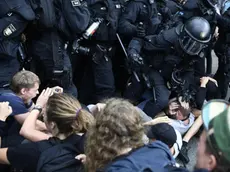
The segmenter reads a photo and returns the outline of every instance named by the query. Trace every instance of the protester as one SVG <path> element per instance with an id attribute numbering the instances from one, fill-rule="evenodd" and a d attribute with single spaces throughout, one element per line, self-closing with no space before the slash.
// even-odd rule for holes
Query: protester
<path id="1" fill-rule="evenodd" d="M 197 156 L 195 170 L 194 172 L 226 172 L 230 171 L 230 138 L 229 140 L 230 134 L 230 122 L 229 124 L 230 112 L 229 103 L 223 100 L 210 100 L 202 109 L 202 116 L 204 124 L 204 129 L 201 135 L 198 145 L 197 152 Z M 187 172 L 187 170 L 181 168 L 169 167 L 166 171 L 170 172 L 175 171 L 180 172 Z"/>
<path id="2" fill-rule="evenodd" d="M 16 170 L 22 170 L 25 172 L 29 172 L 36 171 L 39 162 L 42 154 L 47 150 L 53 146 L 60 144 L 68 143 L 69 145 L 73 145 L 78 151 L 79 153 L 83 153 L 84 138 L 79 132 L 84 133 L 87 129 L 89 125 L 93 122 L 94 118 L 85 110 L 80 106 L 77 100 L 65 94 L 54 94 L 48 100 L 44 117 L 45 117 L 45 123 L 49 131 L 55 137 L 48 140 L 41 141 L 39 142 L 22 144 L 15 147 L 4 148 L 0 149 L 0 164 L 6 164 L 10 165 Z M 35 116 L 41 112 L 37 109 L 33 109 L 32 112 L 34 116 Z M 51 157 L 55 155 L 52 154 L 61 153 L 61 151 L 56 151 L 55 153 L 47 155 Z M 46 90 L 44 94 L 47 95 L 49 94 L 49 90 Z M 63 150 L 65 147 L 59 147 L 59 150 Z M 62 163 L 65 164 L 65 158 Z M 68 170 L 67 166 L 65 170 Z M 85 120 L 82 124 L 81 122 Z"/>
<path id="3" fill-rule="evenodd" d="M 44 108 L 44 112 L 42 113 L 35 112 L 35 113 L 29 115 L 26 119 L 21 129 L 20 134 L 24 136 L 27 139 L 31 141 L 37 141 L 46 140 L 52 136 L 56 137 L 56 133 L 52 133 L 48 134 L 40 131 L 36 129 L 36 121 L 42 114 L 45 122 L 50 121 L 58 121 L 59 125 L 63 125 L 63 126 L 67 132 L 68 128 L 68 127 L 63 124 L 68 123 L 69 123 L 69 121 L 63 120 L 67 116 L 71 116 L 71 114 L 75 113 L 75 108 L 79 109 L 76 113 L 76 122 L 78 125 L 75 129 L 76 134 L 83 135 L 87 130 L 93 119 L 92 115 L 89 113 L 84 113 L 84 115 L 77 116 L 81 113 L 81 111 L 85 112 L 86 111 L 81 105 L 78 100 L 72 97 L 68 96 L 64 96 L 60 95 L 55 99 L 51 99 L 50 102 L 51 105 Z M 46 111 L 50 111 L 51 110 L 53 105 L 55 105 L 59 103 L 61 108 L 54 111 L 52 113 L 49 117 L 49 119 L 47 119 Z M 46 91 L 44 90 L 41 94 L 38 99 L 37 102 L 39 102 L 39 98 L 41 99 L 43 98 L 41 95 L 45 95 Z M 73 126 L 69 126 L 70 128 Z"/>
<path id="4" fill-rule="evenodd" d="M 134 106 L 125 100 L 121 99 L 110 99 L 105 102 L 106 106 L 97 114 L 95 116 L 96 121 L 89 130 L 87 137 L 86 148 L 86 169 L 91 172 L 96 170 L 103 171 L 137 171 L 147 169 L 161 169 L 168 164 L 174 164 L 175 161 L 170 152 L 168 146 L 163 143 L 159 141 L 155 141 L 145 146 L 142 139 L 144 134 L 144 130 L 139 113 Z"/>

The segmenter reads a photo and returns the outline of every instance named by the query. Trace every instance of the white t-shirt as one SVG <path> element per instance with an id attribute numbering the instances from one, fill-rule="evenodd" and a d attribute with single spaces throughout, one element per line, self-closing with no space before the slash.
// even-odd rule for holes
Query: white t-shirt
<path id="1" fill-rule="evenodd" d="M 182 141 L 182 137 L 180 133 L 179 134 L 179 130 L 178 132 L 174 127 L 177 137 L 176 143 L 173 145 L 174 151 L 173 157 L 176 158 L 178 155 L 181 149 L 183 142 Z"/>
<path id="2" fill-rule="evenodd" d="M 179 131 L 181 134 L 182 135 L 184 135 L 193 124 L 195 119 L 195 117 L 191 112 L 188 119 L 189 121 L 189 123 L 187 124 L 185 124 L 184 121 L 172 119 L 171 125 L 173 126 L 175 130 Z"/>

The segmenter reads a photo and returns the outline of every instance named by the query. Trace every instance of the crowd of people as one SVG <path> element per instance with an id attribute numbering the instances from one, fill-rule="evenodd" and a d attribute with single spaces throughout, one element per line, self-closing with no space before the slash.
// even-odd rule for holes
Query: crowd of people
<path id="1" fill-rule="evenodd" d="M 226 0 L 104 0 L 1 0 L 0 5 L 0 139 L 0 171 L 21 171 L 30 172 L 37 171 L 46 172 L 85 171 L 188 171 L 178 165 L 174 158 L 180 159 L 185 168 L 190 160 L 188 156 L 188 143 L 195 135 L 200 137 L 197 153 L 196 171 L 230 171 L 230 151 L 229 142 L 230 130 L 229 126 L 230 113 L 226 99 L 230 78 L 230 50 L 229 46 L 230 38 L 229 34 L 230 22 L 230 1 Z M 212 62 L 213 58 L 218 58 L 218 69 L 213 75 Z"/>

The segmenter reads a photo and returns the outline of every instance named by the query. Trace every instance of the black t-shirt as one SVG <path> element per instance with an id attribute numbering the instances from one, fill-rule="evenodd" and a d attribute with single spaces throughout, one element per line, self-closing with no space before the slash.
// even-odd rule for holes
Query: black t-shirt
<path id="1" fill-rule="evenodd" d="M 11 106 L 13 111 L 7 119 L 6 121 L 7 125 L 7 130 L 4 131 L 7 132 L 7 137 L 4 137 L 2 147 L 16 146 L 17 145 L 21 143 L 24 139 L 24 137 L 19 134 L 19 132 L 21 128 L 21 124 L 20 124 L 13 118 L 17 115 L 24 114 L 29 112 L 28 109 L 32 106 L 33 102 L 31 100 L 29 104 L 25 104 L 21 98 L 12 92 L 10 93 L 4 93 L 0 95 L 0 102 L 7 101 L 8 101 L 10 106 Z"/>
<path id="2" fill-rule="evenodd" d="M 44 151 L 53 146 L 51 142 L 52 138 L 48 139 L 50 140 L 47 140 L 36 142 L 24 144 L 19 145 L 15 147 L 12 147 L 8 148 L 7 155 L 7 157 L 12 167 L 18 170 L 23 170 L 23 172 L 32 172 L 36 171 L 38 161 L 41 154 Z M 84 153 L 83 147 L 84 143 L 84 135 L 82 136 L 76 135 L 72 135 L 67 138 L 63 141 L 66 142 L 70 143 L 74 142 L 74 144 L 78 149 L 80 152 Z"/>

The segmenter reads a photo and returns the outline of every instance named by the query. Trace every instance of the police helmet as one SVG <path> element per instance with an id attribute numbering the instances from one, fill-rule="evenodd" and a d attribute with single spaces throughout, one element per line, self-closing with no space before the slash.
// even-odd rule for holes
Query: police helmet
<path id="1" fill-rule="evenodd" d="M 203 57 L 200 55 L 203 49 L 207 47 L 211 39 L 211 30 L 209 22 L 205 19 L 201 17 L 194 17 L 190 19 L 183 25 L 182 26 L 180 30 L 179 41 L 180 45 L 184 52 L 190 55 L 197 55 L 201 57 Z"/>

